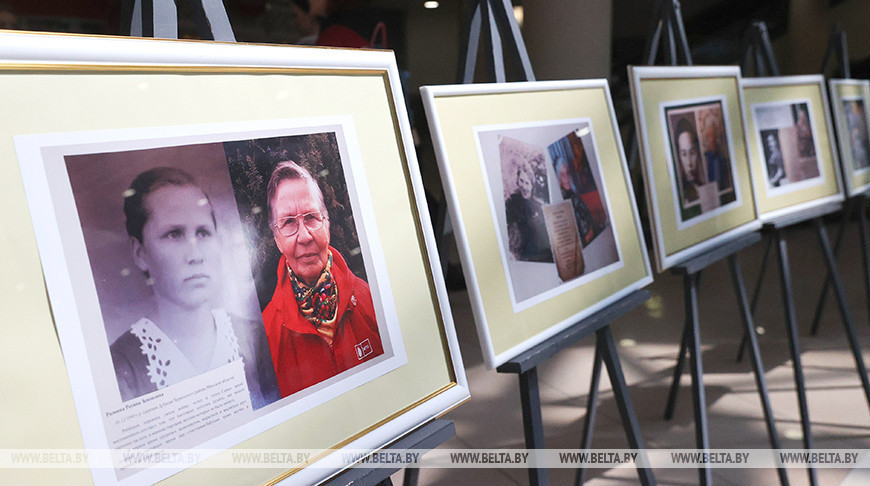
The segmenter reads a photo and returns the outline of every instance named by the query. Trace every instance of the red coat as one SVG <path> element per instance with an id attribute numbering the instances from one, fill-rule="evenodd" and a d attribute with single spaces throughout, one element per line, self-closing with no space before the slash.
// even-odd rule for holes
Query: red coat
<path id="1" fill-rule="evenodd" d="M 278 283 L 272 299 L 263 312 L 263 319 L 280 391 L 284 397 L 311 386 L 382 354 L 383 348 L 378 329 L 370 291 L 367 283 L 353 274 L 338 251 L 330 247 L 333 256 L 332 271 L 338 291 L 337 323 L 332 346 L 328 344 L 309 321 L 302 316 L 298 308 L 287 271 L 285 256 L 281 257 L 278 266 Z"/>

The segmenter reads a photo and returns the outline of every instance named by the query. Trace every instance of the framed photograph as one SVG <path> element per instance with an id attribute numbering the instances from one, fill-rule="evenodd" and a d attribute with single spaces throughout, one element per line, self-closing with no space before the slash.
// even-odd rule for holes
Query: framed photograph
<path id="1" fill-rule="evenodd" d="M 5 154 L 3 212 L 12 236 L 2 239 L 3 253 L 16 255 L 6 279 L 18 279 L 19 292 L 3 295 L 4 341 L 17 349 L 3 354 L 4 375 L 15 378 L 2 401 L 15 424 L 5 428 L 0 448 L 33 447 L 115 452 L 108 463 L 89 457 L 91 480 L 98 484 L 138 484 L 172 478 L 183 483 L 315 483 L 353 464 L 335 460 L 342 450 L 374 451 L 469 398 L 402 100 L 392 52 L 1 33 L 0 86 L 13 95 L 7 109 L 19 114 L 0 124 L 0 151 Z M 235 450 L 309 451 L 278 467 L 227 467 Z M 175 451 L 186 459 L 166 465 L 166 450 Z M 33 429 L 52 431 L 34 440 Z M 30 383 L 40 383 L 41 393 L 29 391 Z"/>
<path id="2" fill-rule="evenodd" d="M 821 75 L 742 79 L 741 83 L 744 101 L 749 157 L 758 216 L 763 221 L 769 221 L 803 210 L 843 199 L 839 162 L 837 157 L 824 80 Z"/>
<path id="3" fill-rule="evenodd" d="M 850 197 L 857 194 L 867 192 L 870 187 L 870 133 L 868 129 L 870 122 L 868 110 L 870 106 L 870 81 L 864 80 L 840 79 L 830 79 L 829 83 L 830 95 L 832 101 L 834 118 L 845 185 L 846 193 Z"/>
<path id="4" fill-rule="evenodd" d="M 441 173 L 486 365 L 492 369 L 651 281 L 651 273 L 608 87 L 605 80 L 424 87 L 422 91 Z"/>
<path id="5" fill-rule="evenodd" d="M 760 227 L 756 217 L 744 140 L 739 68 L 727 67 L 630 67 L 631 92 L 643 163 L 643 172 L 658 272 L 662 271 L 725 242 Z"/>

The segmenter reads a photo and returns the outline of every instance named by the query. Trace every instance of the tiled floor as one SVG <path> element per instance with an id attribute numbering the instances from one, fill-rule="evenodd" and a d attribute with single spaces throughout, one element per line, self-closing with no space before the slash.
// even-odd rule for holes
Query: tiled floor
<path id="1" fill-rule="evenodd" d="M 787 230 L 809 407 L 815 448 L 870 448 L 870 415 L 834 298 L 829 300 L 819 334 L 811 338 L 808 331 L 825 270 L 814 226 L 804 225 Z M 647 448 L 694 448 L 694 431 L 689 374 L 684 375 L 674 418 L 664 422 L 662 415 L 683 325 L 682 279 L 668 273 L 657 275 L 649 289 L 653 297 L 644 305 L 611 325 Z M 770 446 L 749 361 L 737 363 L 734 358 L 742 331 L 727 263 L 721 261 L 703 272 L 700 291 L 701 335 L 711 448 L 765 449 Z M 473 398 L 444 417 L 455 422 L 457 435 L 443 446 L 454 448 L 524 448 L 517 376 L 487 371 L 483 364 L 466 292 L 451 291 L 451 302 Z M 764 329 L 760 344 L 774 416 L 783 447 L 803 448 L 793 374 L 785 328 L 777 261 L 772 251 L 755 323 Z M 594 348 L 591 337 L 562 352 L 538 369 L 547 447 L 574 448 L 579 444 Z M 857 226 L 853 223 L 849 229 L 839 265 L 846 285 L 850 309 L 862 346 L 870 343 L 867 304 L 863 286 Z M 420 485 L 495 484 L 528 484 L 525 469 L 422 469 Z M 605 371 L 593 444 L 597 448 L 628 448 Z M 775 469 L 713 469 L 713 483 L 727 485 L 779 485 Z M 634 468 L 589 469 L 586 485 L 638 484 Z M 821 485 L 847 485 L 870 484 L 866 470 L 817 469 Z M 764 246 L 761 242 L 741 252 L 739 258 L 750 293 L 760 269 Z M 654 469 L 658 484 L 687 485 L 699 483 L 696 469 Z M 550 484 L 572 484 L 575 472 L 568 469 L 550 469 Z M 789 469 L 790 484 L 808 484 L 806 469 Z M 828 225 L 833 238 L 834 225 Z"/>

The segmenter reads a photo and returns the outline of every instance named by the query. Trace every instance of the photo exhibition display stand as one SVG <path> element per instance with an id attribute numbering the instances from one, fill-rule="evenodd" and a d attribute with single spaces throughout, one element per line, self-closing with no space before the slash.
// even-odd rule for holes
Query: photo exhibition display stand
<path id="1" fill-rule="evenodd" d="M 848 196 L 843 207 L 843 214 L 835 241 L 833 250 L 835 258 L 841 246 L 846 228 L 856 209 L 858 210 L 858 222 L 861 248 L 863 260 L 864 280 L 868 306 L 870 306 L 870 233 L 868 233 L 866 206 L 869 192 L 865 190 Z M 838 62 L 839 74 L 845 79 L 850 79 L 851 77 L 846 38 L 846 34 L 837 24 L 833 27 L 825 57 L 820 71 L 824 74 L 833 53 L 835 54 Z M 826 277 L 812 323 L 811 334 L 816 335 L 827 299 L 829 287 L 832 281 L 830 272 Z"/>
<path id="2" fill-rule="evenodd" d="M 177 38 L 177 10 L 173 0 L 125 0 L 123 24 L 130 26 L 130 36 L 170 38 Z M 456 435 L 455 425 L 451 420 L 435 419 L 401 435 L 398 439 L 380 450 L 385 452 L 410 450 L 423 451 L 434 449 Z M 218 0 L 188 0 L 188 4 L 192 11 L 203 39 L 230 42 L 235 42 L 235 38 L 222 2 Z M 393 485 L 390 476 L 402 468 L 398 466 L 391 468 L 362 466 L 348 468 L 330 479 L 324 484 L 337 486 L 351 484 L 363 486 L 375 485 L 384 486 Z M 416 485 L 419 473 L 419 468 L 405 468 L 404 484 Z"/>
<path id="3" fill-rule="evenodd" d="M 644 303 L 649 297 L 648 291 L 638 290 L 556 335 L 497 367 L 499 373 L 517 373 L 519 380 L 526 448 L 542 450 L 545 446 L 542 413 L 537 372 L 537 367 L 563 349 L 593 334 L 596 336 L 596 347 L 581 448 L 588 449 L 591 445 L 591 433 L 595 418 L 602 363 L 606 366 L 625 431 L 631 448 L 641 450 L 645 448 L 636 414 L 627 387 L 610 326 L 611 322 Z M 456 79 L 459 84 L 473 83 L 482 41 L 486 53 L 480 61 L 489 79 L 501 83 L 507 81 L 506 61 L 518 66 L 520 81 L 535 81 L 525 46 L 508 0 L 475 0 L 468 3 L 463 32 L 463 40 Z M 529 474 L 530 485 L 549 485 L 547 469 L 531 467 Z M 655 479 L 650 468 L 638 468 L 641 485 L 655 485 Z M 446 218 L 446 201 L 438 216 L 441 228 Z M 577 483 L 582 482 L 582 468 L 577 473 Z M 442 253 L 442 262 L 447 259 Z"/>
<path id="4" fill-rule="evenodd" d="M 773 449 L 780 449 L 779 437 L 775 427 L 766 379 L 742 275 L 737 258 L 737 253 L 762 239 L 756 231 L 747 235 L 730 240 L 704 253 L 672 267 L 671 273 L 683 277 L 685 324 L 682 339 L 664 416 L 667 421 L 672 418 L 682 373 L 684 369 L 687 351 L 690 367 L 694 412 L 696 447 L 703 450 L 710 449 L 708 428 L 706 395 L 704 390 L 700 335 L 700 312 L 698 300 L 701 272 L 711 265 L 727 258 L 737 299 L 745 335 L 749 338 L 753 369 L 770 442 Z M 678 0 L 657 0 L 644 58 L 648 65 L 655 65 L 661 45 L 666 63 L 673 66 L 681 64 L 693 65 L 680 10 Z M 712 485 L 712 473 L 709 467 L 699 467 L 699 485 Z M 788 484 L 785 468 L 777 468 L 781 484 Z"/>
<path id="5" fill-rule="evenodd" d="M 839 308 L 866 396 L 870 404 L 870 385 L 845 296 L 844 288 L 835 260 L 835 252 L 832 248 L 822 218 L 841 209 L 840 202 L 811 209 L 768 222 L 762 228 L 767 240 L 761 267 L 752 298 L 751 312 L 753 312 L 758 301 L 771 247 L 776 242 L 787 331 L 800 412 L 804 447 L 813 450 L 813 443 L 798 336 L 796 310 L 791 280 L 787 246 L 783 230 L 791 226 L 806 222 L 813 221 L 828 270 L 827 276 L 813 326 L 814 331 L 820 316 L 829 282 L 833 282 Z M 779 74 L 764 24 L 759 22 L 753 26 L 754 34 L 748 49 L 754 50 L 756 73 L 761 76 L 765 72 L 774 76 Z M 850 211 L 850 201 L 846 201 L 846 211 L 837 241 L 837 248 L 842 238 L 843 230 Z M 817 474 L 813 466 L 808 466 L 810 484 L 818 484 Z M 740 360 L 750 333 L 745 333 L 738 354 Z M 747 65 L 752 62 L 747 54 Z M 862 207 L 864 202 L 860 195 Z"/>

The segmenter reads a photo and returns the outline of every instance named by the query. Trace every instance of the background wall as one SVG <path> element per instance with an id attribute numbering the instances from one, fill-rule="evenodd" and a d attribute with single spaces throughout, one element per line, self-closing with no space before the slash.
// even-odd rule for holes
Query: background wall
<path id="1" fill-rule="evenodd" d="M 789 27 L 787 35 L 775 41 L 774 46 L 780 62 L 783 74 L 801 74 L 818 73 L 823 59 L 832 27 L 838 21 L 846 33 L 850 60 L 854 63 L 858 63 L 870 57 L 870 31 L 867 27 L 867 20 L 870 16 L 870 2 L 863 0 L 845 0 L 833 8 L 829 7 L 829 2 L 816 0 L 792 0 L 789 16 Z M 856 71 L 853 76 L 860 75 Z"/>
<path id="2" fill-rule="evenodd" d="M 575 0 L 541 0 L 524 2 L 524 18 L 523 33 L 532 65 L 537 79 L 567 79 L 608 77 L 610 72 L 611 48 L 612 0 L 589 0 L 580 2 Z"/>

